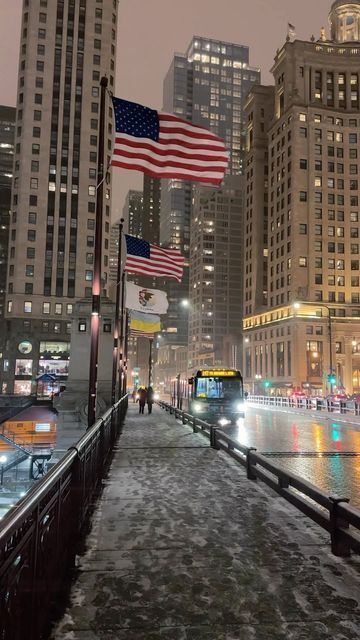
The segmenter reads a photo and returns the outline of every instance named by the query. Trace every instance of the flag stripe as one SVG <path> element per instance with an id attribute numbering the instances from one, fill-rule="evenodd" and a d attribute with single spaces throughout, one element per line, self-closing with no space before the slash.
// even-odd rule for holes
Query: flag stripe
<path id="1" fill-rule="evenodd" d="M 149 262 L 131 259 L 129 258 L 126 264 L 126 270 L 128 271 L 134 269 L 142 268 L 149 272 L 149 269 L 156 274 L 161 275 L 171 272 L 172 275 L 176 276 L 181 278 L 183 272 L 183 268 L 174 268 L 162 266 L 157 266 L 152 263 L 149 264 Z"/>
<path id="2" fill-rule="evenodd" d="M 145 143 L 141 144 L 133 141 L 125 141 L 117 137 L 114 152 L 116 155 L 120 155 L 127 150 L 135 152 L 138 150 L 154 153 L 159 157 L 166 156 L 175 156 L 178 158 L 188 159 L 190 160 L 194 159 L 214 162 L 214 154 L 215 148 L 210 149 L 197 149 L 193 148 L 189 150 L 183 148 L 176 144 L 164 146 L 164 148 L 155 147 L 152 143 Z M 219 153 L 216 157 L 217 161 L 226 163 L 229 158 L 225 155 Z"/>
<path id="3" fill-rule="evenodd" d="M 191 159 L 184 159 L 178 160 L 175 156 L 167 155 L 166 161 L 156 155 L 158 154 L 146 152 L 142 153 L 130 151 L 124 149 L 120 150 L 116 149 L 113 154 L 131 159 L 148 161 L 149 159 L 156 167 L 178 167 L 184 169 L 188 169 L 192 167 L 193 163 Z M 197 167 L 198 171 L 216 171 L 221 167 L 225 170 L 228 162 L 214 162 L 212 157 L 212 163 L 210 164 L 205 163 L 203 167 Z"/>
<path id="4" fill-rule="evenodd" d="M 178 271 L 173 270 L 169 271 L 167 268 L 157 267 L 150 263 L 151 264 L 142 263 L 138 261 L 132 261 L 128 260 L 126 264 L 125 270 L 128 272 L 138 273 L 139 272 L 150 275 L 161 276 L 172 276 L 177 280 L 181 281 L 182 274 L 182 270 Z"/>
<path id="5" fill-rule="evenodd" d="M 161 111 L 159 114 L 160 125 L 160 129 L 168 123 L 172 123 L 176 122 L 177 126 L 181 126 L 183 128 L 196 133 L 202 132 L 203 138 L 207 135 L 212 138 L 210 139 L 219 141 L 222 145 L 224 144 L 223 139 L 203 127 L 184 120 L 173 114 L 166 113 Z"/>
<path id="6" fill-rule="evenodd" d="M 208 151 L 211 152 L 217 152 L 222 157 L 227 158 L 228 154 L 224 150 L 222 146 L 213 144 L 207 144 L 201 145 L 183 141 L 182 141 L 180 145 L 178 137 L 172 141 L 170 137 L 166 140 L 155 142 L 147 138 L 135 138 L 126 134 L 117 134 L 115 138 L 115 149 L 119 145 L 123 144 L 126 146 L 137 148 L 147 148 L 151 150 L 156 150 L 161 154 L 164 150 L 174 153 L 177 151 L 181 151 L 189 155 L 195 152 L 203 154 Z"/>
<path id="7" fill-rule="evenodd" d="M 112 159 L 112 165 L 128 169 L 141 171 L 155 177 L 163 178 L 188 180 L 195 179 L 199 182 L 218 184 L 222 183 L 223 175 L 219 176 L 219 172 L 206 174 L 193 171 L 186 171 L 182 169 L 173 169 L 157 168 L 150 162 L 139 162 L 128 159 L 128 162 Z"/>

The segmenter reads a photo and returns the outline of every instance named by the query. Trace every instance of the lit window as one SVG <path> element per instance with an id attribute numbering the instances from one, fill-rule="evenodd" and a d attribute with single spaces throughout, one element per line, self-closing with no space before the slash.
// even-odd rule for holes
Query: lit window
<path id="1" fill-rule="evenodd" d="M 27 313 L 31 313 L 32 311 L 32 302 L 30 301 L 25 301 L 24 304 L 24 312 Z"/>
<path id="2" fill-rule="evenodd" d="M 61 315 L 62 313 L 62 304 L 60 303 L 56 303 L 55 306 L 55 314 Z"/>

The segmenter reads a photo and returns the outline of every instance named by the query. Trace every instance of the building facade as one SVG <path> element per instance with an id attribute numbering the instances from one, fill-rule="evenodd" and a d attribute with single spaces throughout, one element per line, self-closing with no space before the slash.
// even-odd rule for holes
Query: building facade
<path id="1" fill-rule="evenodd" d="M 4 322 L 6 283 L 6 278 L 8 258 L 8 248 L 10 219 L 11 199 L 11 189 L 13 173 L 14 147 L 16 111 L 15 107 L 0 106 L 0 315 L 1 345 L 5 330 Z"/>
<path id="2" fill-rule="evenodd" d="M 7 281 L 6 317 L 9 321 L 2 365 L 2 391 L 27 394 L 34 390 L 36 376 L 44 371 L 54 372 L 61 378 L 66 379 L 69 335 L 74 302 L 78 299 L 91 296 L 93 271 L 100 98 L 100 77 L 107 74 L 110 90 L 114 89 L 117 20 L 117 0 L 111 0 L 55 0 L 51 3 L 44 0 L 23 0 L 17 102 L 15 152 Z M 103 294 L 107 290 L 110 221 L 111 177 L 104 188 Z M 106 111 L 105 158 L 110 161 L 112 139 L 112 113 L 110 107 Z"/>
<path id="3" fill-rule="evenodd" d="M 228 366 L 241 369 L 241 348 L 243 296 L 243 215 L 244 211 L 243 194 L 244 178 L 239 176 L 228 176 L 221 188 L 199 188 L 195 193 L 191 228 L 190 257 L 190 287 L 188 312 L 189 316 L 189 370 L 194 371 L 205 365 Z"/>
<path id="4" fill-rule="evenodd" d="M 260 82 L 260 70 L 249 66 L 249 49 L 245 46 L 197 36 L 192 39 L 185 54 L 176 54 L 172 62 L 164 82 L 163 107 L 165 111 L 173 113 L 184 119 L 207 128 L 224 139 L 230 152 L 228 174 L 241 175 L 244 169 L 245 139 L 244 103 L 251 86 Z M 166 338 L 170 343 L 186 345 L 188 341 L 188 320 L 181 308 L 181 301 L 189 298 L 189 272 L 188 263 L 190 248 L 192 199 L 193 184 L 187 181 L 177 180 L 163 180 L 162 185 L 160 225 L 160 239 L 162 243 L 179 248 L 188 260 L 181 285 L 171 281 L 167 286 L 170 306 L 165 326 Z"/>
<path id="5" fill-rule="evenodd" d="M 360 314 L 359 271 L 360 231 L 359 208 L 360 108 L 359 47 L 360 1 L 344 2 L 339 0 L 330 7 L 330 37 L 321 29 L 320 40 L 308 42 L 288 41 L 277 52 L 273 69 L 274 87 L 258 87 L 250 96 L 246 107 L 247 125 L 245 252 L 244 296 L 244 372 L 250 391 L 264 392 L 265 387 L 282 394 L 298 389 L 314 394 L 326 393 L 335 387 L 351 393 L 360 391 Z M 329 382 L 332 375 L 337 379 L 334 385 Z"/>

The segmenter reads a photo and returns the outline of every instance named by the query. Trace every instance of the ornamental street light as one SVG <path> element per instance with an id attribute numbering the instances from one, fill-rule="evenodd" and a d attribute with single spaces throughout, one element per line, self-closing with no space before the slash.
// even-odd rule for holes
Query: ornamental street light
<path id="1" fill-rule="evenodd" d="M 326 308 L 328 315 L 328 326 L 329 348 L 329 375 L 326 377 L 330 385 L 330 390 L 331 396 L 333 393 L 333 387 L 336 383 L 336 376 L 333 371 L 333 356 L 332 333 L 332 320 L 331 309 L 326 305 L 322 303 L 318 305 L 313 303 L 307 302 L 294 302 L 293 306 L 295 310 L 298 310 L 304 305 L 318 306 L 321 310 Z"/>

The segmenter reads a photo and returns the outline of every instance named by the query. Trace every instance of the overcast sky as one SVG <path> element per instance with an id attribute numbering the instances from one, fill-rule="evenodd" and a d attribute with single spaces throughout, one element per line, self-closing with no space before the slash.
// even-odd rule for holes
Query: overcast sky
<path id="1" fill-rule="evenodd" d="M 174 51 L 184 52 L 193 35 L 205 36 L 250 46 L 250 63 L 261 68 L 263 84 L 272 82 L 270 71 L 276 49 L 282 45 L 286 36 L 288 22 L 295 25 L 298 39 L 309 39 L 313 33 L 318 39 L 321 26 L 328 28 L 328 14 L 331 4 L 329 0 L 119 0 L 119 20 L 116 92 L 118 96 L 160 109 L 162 102 L 162 81 L 171 61 Z M 16 99 L 19 37 L 22 0 L 0 0 L 0 104 L 15 105 Z M 117 169 L 116 179 L 121 182 L 118 192 L 118 205 L 113 206 L 115 215 L 121 212 L 125 194 L 129 188 L 138 188 L 143 183 L 140 175 Z"/>

